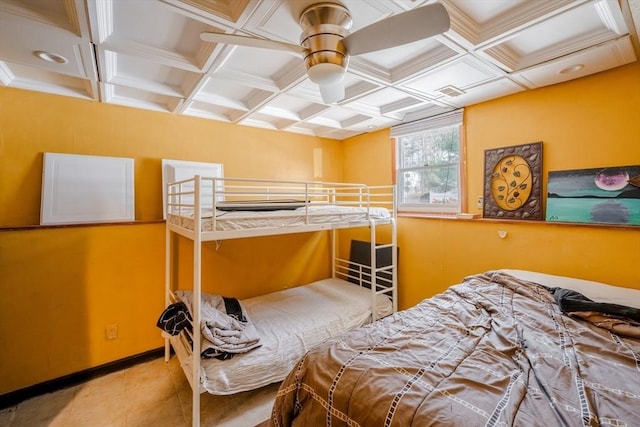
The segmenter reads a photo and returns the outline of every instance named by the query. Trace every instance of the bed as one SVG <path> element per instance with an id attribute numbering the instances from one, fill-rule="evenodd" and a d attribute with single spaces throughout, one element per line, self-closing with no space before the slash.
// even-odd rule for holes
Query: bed
<path id="1" fill-rule="evenodd" d="M 254 389 L 283 379 L 303 354 L 326 339 L 397 312 L 395 192 L 392 186 L 373 187 L 361 184 L 279 181 L 196 176 L 192 178 L 168 184 L 165 194 L 166 230 L 166 308 L 160 319 L 164 319 L 166 312 L 184 304 L 188 325 L 182 330 L 162 333 L 166 339 L 165 356 L 168 361 L 172 347 L 193 390 L 193 426 L 199 425 L 199 395 L 203 392 L 226 395 Z M 206 317 L 210 312 L 219 313 L 209 302 L 220 304 L 220 296 L 202 291 L 201 274 L 202 242 L 214 241 L 220 245 L 224 240 L 304 232 L 330 232 L 332 273 L 330 278 L 257 297 L 233 302 L 242 308 L 234 314 L 243 318 L 260 339 L 258 344 L 231 355 L 214 352 L 215 357 L 208 359 L 211 340 L 207 341 L 209 329 L 192 326 L 216 323 Z M 177 235 L 192 241 L 193 257 L 193 285 L 186 289 L 179 289 L 173 281 L 175 265 L 173 243 Z M 364 256 L 350 253 L 348 257 L 340 251 L 338 230 L 358 227 L 367 227 L 369 237 Z M 383 237 L 377 232 L 380 227 L 387 227 Z M 224 312 L 229 301 L 224 297 Z"/>
<path id="2" fill-rule="evenodd" d="M 369 290 L 338 278 L 328 278 L 313 283 L 242 300 L 246 312 L 260 338 L 260 346 L 244 354 L 239 354 L 227 360 L 214 359 L 203 361 L 201 367 L 200 384 L 191 384 L 196 388 L 200 385 L 208 394 L 227 395 L 255 389 L 280 381 L 286 376 L 304 353 L 328 338 L 371 322 L 372 318 Z M 391 299 L 381 294 L 375 307 L 375 317 L 381 318 L 393 313 Z M 189 344 L 177 341 L 190 340 L 186 333 L 168 337 L 173 343 L 173 347 L 182 352 Z M 188 365 L 191 360 L 190 354 L 181 354 L 182 358 Z"/>
<path id="3" fill-rule="evenodd" d="M 595 282 L 519 270 L 498 270 L 472 276 L 434 297 L 379 321 L 333 338 L 309 351 L 298 363 L 280 386 L 269 422 L 270 426 L 428 426 L 432 425 L 477 426 L 481 425 L 550 426 L 597 425 L 640 426 L 640 290 L 621 288 Z"/>
<path id="4" fill-rule="evenodd" d="M 199 237 L 204 241 L 326 230 L 395 223 L 395 192 L 393 186 L 368 186 L 363 184 L 245 179 L 195 176 L 191 179 L 179 181 L 168 185 L 166 205 L 167 221 L 170 230 L 191 238 Z"/>

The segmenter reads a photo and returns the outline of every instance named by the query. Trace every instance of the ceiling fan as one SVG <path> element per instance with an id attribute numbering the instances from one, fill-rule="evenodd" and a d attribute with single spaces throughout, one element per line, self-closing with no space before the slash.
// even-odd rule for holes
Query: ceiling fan
<path id="1" fill-rule="evenodd" d="M 352 23 L 351 16 L 347 8 L 340 4 L 327 2 L 322 2 L 311 5 L 302 11 L 298 21 L 303 31 L 299 45 L 254 37 L 212 32 L 203 32 L 200 37 L 203 41 L 239 45 L 251 47 L 282 50 L 301 54 L 304 58 L 310 80 L 319 86 L 322 99 L 326 103 L 335 103 L 345 98 L 345 92 L 343 80 L 350 56 L 363 54 L 393 47 L 428 38 L 446 31 L 450 28 L 450 18 L 444 6 L 438 2 L 391 16 L 349 34 Z"/>

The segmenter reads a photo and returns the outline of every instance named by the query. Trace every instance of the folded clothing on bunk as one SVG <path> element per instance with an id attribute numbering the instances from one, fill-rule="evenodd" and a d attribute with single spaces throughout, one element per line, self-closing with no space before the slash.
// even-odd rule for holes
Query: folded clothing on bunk
<path id="1" fill-rule="evenodd" d="M 228 298 L 217 295 L 202 293 L 201 298 L 201 320 L 200 324 L 201 336 L 201 357 L 206 358 L 228 359 L 239 353 L 247 352 L 261 345 L 259 336 L 253 324 L 250 320 L 241 302 L 234 298 Z M 180 301 L 167 307 L 160 317 L 157 326 L 172 335 L 177 335 L 183 328 L 190 328 L 190 324 L 193 299 L 192 292 L 188 291 L 176 291 L 176 296 Z M 187 316 L 189 321 L 181 321 Z"/>

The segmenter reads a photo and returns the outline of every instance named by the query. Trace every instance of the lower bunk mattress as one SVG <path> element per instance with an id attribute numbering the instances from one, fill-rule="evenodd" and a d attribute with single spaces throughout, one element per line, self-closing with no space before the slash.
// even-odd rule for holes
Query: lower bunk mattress
<path id="1" fill-rule="evenodd" d="M 255 389 L 284 379 L 302 356 L 310 349 L 327 339 L 370 322 L 372 317 L 372 291 L 341 279 L 331 278 L 309 284 L 243 300 L 242 304 L 260 339 L 261 346 L 246 353 L 237 354 L 229 360 L 201 359 L 201 390 L 218 395 L 226 395 Z M 169 338 L 188 377 L 191 364 L 189 352 L 185 352 L 182 334 Z M 384 295 L 377 295 L 375 307 L 378 317 L 385 317 L 393 312 L 392 301 Z M 191 382 L 193 388 L 199 386 Z"/>

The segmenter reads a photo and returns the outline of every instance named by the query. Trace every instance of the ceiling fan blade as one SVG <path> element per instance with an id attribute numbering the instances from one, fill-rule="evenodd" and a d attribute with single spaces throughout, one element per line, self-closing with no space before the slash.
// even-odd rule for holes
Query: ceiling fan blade
<path id="1" fill-rule="evenodd" d="M 216 43 L 231 44 L 249 47 L 261 48 L 265 49 L 280 50 L 300 54 L 304 54 L 307 49 L 301 46 L 283 42 L 246 36 L 222 33 L 205 32 L 200 35 L 200 37 L 203 41 Z"/>
<path id="2" fill-rule="evenodd" d="M 324 103 L 330 104 L 339 102 L 344 99 L 345 95 L 345 88 L 344 83 L 341 79 L 340 81 L 332 83 L 324 83 L 319 85 L 320 93 Z"/>
<path id="3" fill-rule="evenodd" d="M 450 28 L 450 20 L 448 12 L 442 4 L 436 3 L 407 11 L 387 18 L 360 29 L 345 37 L 342 41 L 349 55 L 358 55 L 389 48 L 428 38 L 446 31 Z"/>

